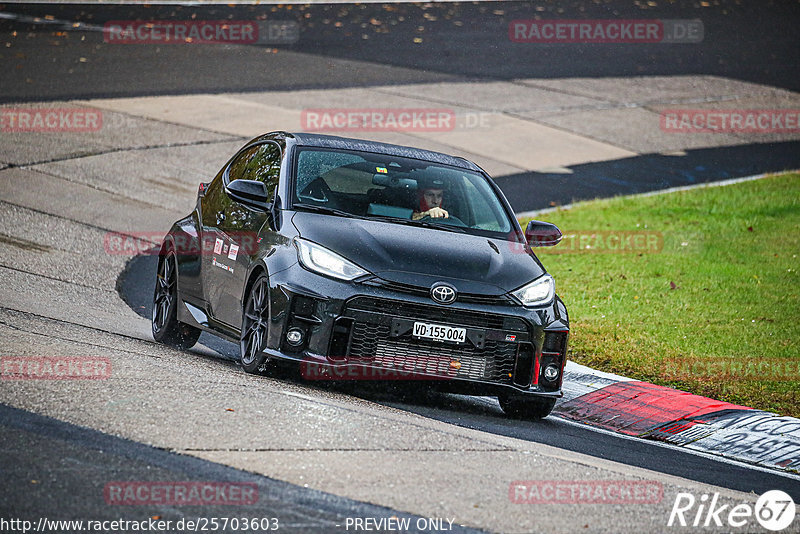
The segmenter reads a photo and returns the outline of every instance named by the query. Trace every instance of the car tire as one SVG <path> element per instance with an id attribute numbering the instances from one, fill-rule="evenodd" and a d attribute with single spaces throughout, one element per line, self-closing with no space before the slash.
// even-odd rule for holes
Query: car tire
<path id="1" fill-rule="evenodd" d="M 555 405 L 556 399 L 548 398 L 525 397 L 517 395 L 502 395 L 497 398 L 504 413 L 509 417 L 517 419 L 536 420 L 542 419 L 548 416 L 551 412 Z"/>
<path id="2" fill-rule="evenodd" d="M 153 300 L 153 308 L 151 320 L 153 338 L 158 342 L 183 350 L 188 349 L 195 345 L 201 333 L 200 329 L 177 320 L 177 263 L 173 251 L 164 256 L 159 256 L 157 274 Z"/>
<path id="3" fill-rule="evenodd" d="M 252 285 L 246 296 L 243 308 L 242 323 L 240 341 L 240 363 L 245 371 L 252 374 L 263 374 L 266 370 L 268 356 L 263 351 L 266 346 L 270 320 L 270 311 L 268 277 L 262 273 Z"/>

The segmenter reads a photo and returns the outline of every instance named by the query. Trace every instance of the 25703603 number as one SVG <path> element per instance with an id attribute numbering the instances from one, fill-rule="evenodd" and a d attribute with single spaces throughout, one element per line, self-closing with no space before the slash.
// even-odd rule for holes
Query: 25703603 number
<path id="1" fill-rule="evenodd" d="M 277 531 L 279 528 L 279 522 L 278 518 L 230 518 L 224 517 L 220 518 L 214 517 L 209 518 L 201 517 L 197 519 L 197 531 L 216 531 L 230 529 L 236 531 Z"/>

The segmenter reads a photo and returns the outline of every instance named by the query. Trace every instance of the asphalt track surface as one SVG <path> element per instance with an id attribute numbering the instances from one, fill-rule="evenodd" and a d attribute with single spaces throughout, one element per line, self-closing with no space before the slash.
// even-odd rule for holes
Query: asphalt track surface
<path id="1" fill-rule="evenodd" d="M 40 518 L 45 510 L 51 520 L 83 520 L 112 521 L 116 520 L 145 521 L 151 518 L 176 523 L 180 520 L 215 517 L 277 518 L 280 531 L 304 532 L 341 530 L 347 517 L 389 517 L 408 518 L 413 528 L 418 517 L 290 484 L 188 456 L 176 454 L 20 410 L 0 404 L 0 475 L 6 488 L 15 489 L 3 492 L 2 509 L 3 518 Z M 122 505 L 110 505 L 105 501 L 103 481 L 122 481 L 134 479 L 156 481 L 173 480 L 202 482 L 211 480 L 254 485 L 258 503 L 238 506 L 225 504 L 197 506 L 151 506 L 144 509 Z M 453 532 L 481 532 L 454 525 Z M 237 532 L 235 527 L 216 532 Z"/>
<path id="2" fill-rule="evenodd" d="M 792 90 L 800 89 L 797 64 L 800 36 L 792 29 L 800 20 L 800 2 L 722 2 L 712 7 L 688 0 L 653 6 L 637 6 L 632 2 L 601 3 L 578 1 L 569 3 L 490 2 L 485 3 L 188 6 L 0 4 L 0 13 L 22 18 L 0 19 L 0 34 L 14 32 L 0 52 L 0 61 L 7 66 L 0 77 L 0 103 L 12 102 L 226 92 L 379 86 L 389 84 L 503 80 L 533 78 L 681 75 L 714 75 Z M 667 154 L 653 154 L 572 166 L 569 174 L 533 172 L 494 176 L 518 213 L 590 198 L 636 193 L 800 168 L 800 141 L 765 141 L 751 144 L 687 150 L 678 157 Z M 105 43 L 101 31 L 69 31 L 75 22 L 101 28 L 107 21 L 176 20 L 271 20 L 296 22 L 300 31 L 297 43 L 284 45 L 141 46 Z M 510 21 L 535 17 L 565 19 L 695 19 L 703 22 L 704 36 L 702 43 L 668 44 L 525 44 L 511 42 L 507 35 Z M 330 58 L 330 63 L 304 61 L 303 57 Z M 496 102 L 485 102 L 489 111 L 505 98 L 498 93 Z"/>
<path id="3" fill-rule="evenodd" d="M 569 175 L 555 173 L 531 172 L 496 177 L 495 180 L 518 213 L 595 198 L 657 191 L 674 187 L 689 186 L 766 173 L 800 168 L 800 142 L 791 141 L 775 143 L 760 143 L 741 146 L 706 148 L 686 151 L 681 157 L 659 154 L 649 154 L 609 161 L 588 163 L 571 166 Z M 580 182 L 581 186 L 577 191 L 571 184 Z M 531 189 L 537 191 L 536 197 L 530 194 Z"/>
<path id="4" fill-rule="evenodd" d="M 800 4 L 790 1 L 720 1 L 707 6 L 695 1 L 655 2 L 597 2 L 581 0 L 570 2 L 521 2 L 382 4 L 190 6 L 94 6 L 0 4 L 0 11 L 101 25 L 108 21 L 176 19 L 289 20 L 299 23 L 300 33 L 296 44 L 280 46 L 277 54 L 263 53 L 273 46 L 228 47 L 162 46 L 153 52 L 146 47 L 104 43 L 100 33 L 54 35 L 60 28 L 6 21 L 0 23 L 0 29 L 12 27 L 21 31 L 12 41 L 13 53 L 0 81 L 2 101 L 253 91 L 285 89 L 351 87 L 407 82 L 443 81 L 455 78 L 491 79 L 633 76 L 694 74 L 716 75 L 793 90 L 800 89 L 796 66 L 800 37 L 794 29 L 800 18 Z M 511 21 L 536 17 L 566 19 L 699 19 L 703 24 L 705 37 L 701 44 L 539 44 L 534 47 L 509 41 L 508 26 Z M 366 62 L 362 68 L 340 68 L 333 64 L 323 71 L 298 71 L 289 59 L 282 59 L 281 50 Z M 388 77 L 386 71 L 369 65 L 387 65 L 409 69 Z"/>
<path id="5" fill-rule="evenodd" d="M 480 4 L 381 5 L 189 7 L 73 6 L 2 3 L 0 11 L 102 25 L 107 20 L 176 18 L 249 19 L 260 16 L 300 22 L 300 41 L 274 53 L 270 46 L 161 47 L 157 50 L 104 44 L 98 32 L 65 32 L 17 21 L 0 20 L 0 33 L 16 31 L 12 50 L 1 48 L 0 102 L 306 88 L 329 88 L 466 79 L 491 79 L 711 74 L 794 90 L 800 89 L 797 66 L 799 3 L 750 1 L 702 9 L 699 2 L 679 2 L 647 8 L 586 2 L 544 5 L 544 13 L 528 2 Z M 160 450 L 12 408 L 0 407 L 0 473 L 7 487 L 26 491 L 3 491 L 3 510 L 37 517 L 44 508 L 60 518 L 119 517 L 118 511 L 109 509 L 88 482 L 87 472 L 103 473 L 91 480 L 127 479 L 148 474 L 151 480 L 189 478 L 255 482 L 262 494 L 274 497 L 261 503 L 264 515 L 280 515 L 298 530 L 330 529 L 346 516 L 380 516 L 396 512 Z M 800 485 L 795 479 L 662 446 L 587 429 L 554 417 L 532 426 L 504 419 L 495 403 L 440 393 L 411 399 L 401 391 L 383 392 L 355 387 L 350 394 L 457 425 L 559 447 L 728 488 L 759 493 L 779 486 L 800 502 Z M 780 142 L 688 151 L 678 164 L 670 156 L 652 155 L 571 167 L 586 185 L 585 198 L 646 191 L 800 167 L 800 143 Z M 565 18 L 637 18 L 702 19 L 706 35 L 702 46 L 551 45 L 533 49 L 501 40 L 509 21 L 543 14 Z M 539 199 L 518 195 L 535 182 L 552 202 L 564 203 L 577 199 L 558 174 L 526 173 L 496 179 L 520 212 L 548 206 Z M 152 256 L 134 259 L 116 287 L 136 313 L 147 315 L 154 271 Z M 306 73 L 279 51 L 283 49 L 331 58 L 330 68 Z M 37 477 L 57 473 L 60 486 L 55 494 L 30 491 Z M 235 347 L 205 334 L 200 340 L 224 358 L 233 359 Z M 362 69 L 336 67 L 335 59 L 364 61 Z M 648 171 L 663 177 L 667 168 L 675 179 L 648 180 Z M 167 511 L 164 518 L 185 516 L 185 510 Z M 397 66 L 389 80 L 380 65 Z M 213 515 L 206 506 L 202 515 Z"/>
<path id="6" fill-rule="evenodd" d="M 340 384 L 333 386 L 322 384 L 319 388 L 332 387 L 366 399 L 455 425 L 544 444 L 706 483 L 746 492 L 762 493 L 770 489 L 781 488 L 792 496 L 796 501 L 800 501 L 800 480 L 771 472 L 692 453 L 670 446 L 584 427 L 552 415 L 534 425 L 524 424 L 507 418 L 494 399 L 441 393 L 394 385 Z M 152 308 L 151 298 L 154 285 L 157 255 L 143 255 L 133 258 L 118 280 L 117 288 L 121 296 L 135 312 L 149 318 Z M 238 346 L 203 332 L 199 342 L 216 351 L 221 358 L 234 360 L 238 358 Z M 279 372 L 284 380 L 303 382 L 295 369 L 287 368 Z"/>

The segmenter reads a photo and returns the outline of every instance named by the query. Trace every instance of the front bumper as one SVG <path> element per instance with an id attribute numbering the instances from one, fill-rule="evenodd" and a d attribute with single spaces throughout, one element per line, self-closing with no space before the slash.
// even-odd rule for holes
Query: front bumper
<path id="1" fill-rule="evenodd" d="M 511 392 L 548 397 L 560 397 L 569 328 L 566 311 L 559 299 L 545 307 L 527 309 L 505 298 L 465 297 L 450 305 L 439 305 L 417 290 L 389 288 L 375 279 L 350 283 L 321 277 L 297 265 L 271 278 L 273 319 L 267 353 L 275 357 L 299 361 L 303 375 L 308 379 L 331 380 L 405 380 L 426 381 L 440 389 L 469 394 L 494 395 Z M 413 323 L 417 321 L 466 328 L 466 341 L 460 344 L 418 339 L 412 336 Z M 290 329 L 302 332 L 302 343 L 292 346 L 285 335 Z M 555 367 L 559 372 L 554 379 L 546 380 L 544 371 L 547 366 Z"/>

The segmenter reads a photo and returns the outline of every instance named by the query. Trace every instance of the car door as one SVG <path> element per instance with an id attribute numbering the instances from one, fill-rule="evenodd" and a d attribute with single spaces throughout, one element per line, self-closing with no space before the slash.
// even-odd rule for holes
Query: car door
<path id="1" fill-rule="evenodd" d="M 203 268 L 203 281 L 207 304 L 213 318 L 237 329 L 241 322 L 241 296 L 251 259 L 257 252 L 260 231 L 268 220 L 269 214 L 263 211 L 246 205 L 233 199 L 228 193 L 226 187 L 232 181 L 242 179 L 264 181 L 270 199 L 274 199 L 275 191 L 279 180 L 282 152 L 278 144 L 272 141 L 265 141 L 245 147 L 236 156 L 223 174 L 220 185 L 207 193 L 208 210 L 203 212 L 204 242 L 209 249 L 204 256 Z"/>

